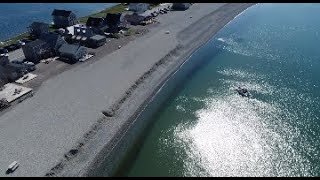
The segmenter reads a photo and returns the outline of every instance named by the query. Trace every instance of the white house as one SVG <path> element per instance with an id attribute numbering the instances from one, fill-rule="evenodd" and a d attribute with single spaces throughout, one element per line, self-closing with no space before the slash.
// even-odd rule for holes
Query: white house
<path id="1" fill-rule="evenodd" d="M 147 3 L 129 3 L 129 11 L 133 11 L 138 13 L 142 13 L 148 10 L 150 5 Z"/>

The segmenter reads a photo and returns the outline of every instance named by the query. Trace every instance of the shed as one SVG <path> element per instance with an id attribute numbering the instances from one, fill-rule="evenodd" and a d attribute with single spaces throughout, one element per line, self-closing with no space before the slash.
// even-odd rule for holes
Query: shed
<path id="1" fill-rule="evenodd" d="M 101 35 L 95 35 L 91 37 L 90 37 L 87 42 L 87 46 L 89 47 L 96 48 L 102 46 L 106 43 L 106 37 Z"/>

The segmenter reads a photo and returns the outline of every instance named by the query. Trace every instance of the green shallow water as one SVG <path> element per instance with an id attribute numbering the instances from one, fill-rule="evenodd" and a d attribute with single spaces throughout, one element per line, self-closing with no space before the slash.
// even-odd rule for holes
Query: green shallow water
<path id="1" fill-rule="evenodd" d="M 207 58 L 207 62 L 194 72 L 153 117 L 151 126 L 145 131 L 144 138 L 140 139 L 137 150 L 130 154 L 130 159 L 119 175 L 126 176 L 320 176 L 320 163 L 319 159 L 320 145 L 319 137 L 320 133 L 319 111 L 320 83 L 320 52 L 319 48 L 320 16 L 320 4 L 259 4 L 247 10 L 230 23 L 217 34 L 212 39 L 205 47 L 206 56 L 202 55 L 203 51 L 194 54 L 193 58 Z M 249 99 L 240 97 L 234 90 L 237 86 L 246 87 L 253 96 Z"/>

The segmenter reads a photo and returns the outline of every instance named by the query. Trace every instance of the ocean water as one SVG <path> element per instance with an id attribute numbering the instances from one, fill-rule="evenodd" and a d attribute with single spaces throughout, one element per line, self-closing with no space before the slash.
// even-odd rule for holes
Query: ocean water
<path id="1" fill-rule="evenodd" d="M 126 166 L 119 175 L 124 176 L 320 176 L 320 70 L 320 38 L 319 34 L 320 30 L 320 4 L 259 4 L 250 8 L 237 17 L 214 36 L 204 47 L 206 55 L 202 55 L 203 51 L 199 50 L 191 58 L 206 58 L 206 63 L 199 68 L 184 82 L 153 117 L 153 123 L 144 133 L 144 137 L 131 154 L 131 161 L 125 162 Z M 233 90 L 239 86 L 247 88 L 252 95 L 251 99 L 241 97 Z"/>
<path id="2" fill-rule="evenodd" d="M 113 6 L 119 3 L 0 3 L 0 41 L 6 40 L 12 37 L 27 31 L 27 27 L 34 21 L 38 21 L 42 22 L 51 23 L 52 22 L 52 18 L 51 14 L 54 9 L 58 9 L 71 10 L 79 17 L 85 16 L 105 9 Z"/>

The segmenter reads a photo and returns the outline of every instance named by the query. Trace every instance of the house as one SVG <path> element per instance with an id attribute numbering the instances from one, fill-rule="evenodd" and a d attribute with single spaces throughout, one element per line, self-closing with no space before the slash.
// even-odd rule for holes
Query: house
<path id="1" fill-rule="evenodd" d="M 0 87 L 9 82 L 13 82 L 21 77 L 26 73 L 28 72 L 27 67 L 24 65 L 26 64 L 17 64 L 9 62 L 9 60 L 8 56 L 0 56 Z"/>
<path id="2" fill-rule="evenodd" d="M 150 6 L 149 4 L 145 3 L 129 3 L 129 11 L 132 11 L 138 13 L 142 13 L 148 10 Z"/>
<path id="3" fill-rule="evenodd" d="M 54 9 L 54 11 L 52 13 L 54 25 L 58 28 L 65 28 L 69 26 L 75 25 L 77 22 L 76 15 L 71 11 L 64 10 L 60 10 Z"/>
<path id="4" fill-rule="evenodd" d="M 126 25 L 123 22 L 123 17 L 121 13 L 115 13 L 117 14 L 111 13 L 107 13 L 106 17 L 106 21 L 108 28 L 106 31 L 108 33 L 116 33 L 120 31 L 122 27 Z"/>
<path id="5" fill-rule="evenodd" d="M 136 13 L 132 13 L 134 14 L 126 14 L 124 18 L 125 18 L 126 21 L 132 25 L 138 25 L 142 23 L 144 21 L 145 17 Z"/>
<path id="6" fill-rule="evenodd" d="M 106 42 L 106 37 L 101 35 L 95 35 L 91 37 L 87 40 L 87 46 L 92 48 L 96 48 L 101 46 L 105 44 Z"/>
<path id="7" fill-rule="evenodd" d="M 28 28 L 30 35 L 31 35 L 36 38 L 40 37 L 41 34 L 44 34 L 49 32 L 49 24 L 40 22 L 33 22 Z"/>
<path id="8" fill-rule="evenodd" d="M 91 28 L 95 34 L 98 34 L 103 35 L 106 29 L 108 28 L 107 23 L 105 19 L 100 17 L 89 17 L 86 23 L 86 26 Z"/>
<path id="9" fill-rule="evenodd" d="M 39 39 L 47 43 L 48 47 L 51 48 L 53 54 L 57 54 L 58 50 L 61 46 L 63 44 L 67 42 L 62 38 L 62 36 L 60 34 L 52 32 L 44 34 L 42 34 Z"/>
<path id="10" fill-rule="evenodd" d="M 173 3 L 171 8 L 173 9 L 171 10 L 185 10 L 189 9 L 189 8 L 191 5 L 191 3 Z"/>
<path id="11" fill-rule="evenodd" d="M 59 54 L 60 58 L 66 60 L 70 63 L 76 63 L 82 57 L 87 53 L 87 49 L 85 47 L 81 46 L 78 44 L 63 44 L 59 49 Z"/>
<path id="12" fill-rule="evenodd" d="M 42 59 L 49 55 L 47 54 L 51 52 L 50 48 L 46 42 L 42 40 L 38 39 L 36 40 L 26 44 L 23 46 L 22 47 L 23 52 L 26 59 L 31 62 L 38 63 L 39 63 L 41 59 Z"/>

